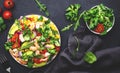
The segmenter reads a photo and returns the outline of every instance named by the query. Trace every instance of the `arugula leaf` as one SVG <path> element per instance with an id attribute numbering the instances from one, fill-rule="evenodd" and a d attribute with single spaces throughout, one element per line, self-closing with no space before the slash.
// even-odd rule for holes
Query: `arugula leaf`
<path id="1" fill-rule="evenodd" d="M 46 12 L 45 13 L 48 17 L 49 15 L 49 13 L 46 6 L 44 6 L 46 5 L 37 0 L 35 0 L 36 3 L 40 9 L 40 11 Z"/>
<path id="2" fill-rule="evenodd" d="M 4 45 L 5 49 L 8 50 L 12 48 L 12 43 L 10 42 L 6 42 Z"/>
<path id="3" fill-rule="evenodd" d="M 43 21 L 43 16 L 40 16 L 38 19 L 38 21 Z"/>
<path id="4" fill-rule="evenodd" d="M 113 22 L 115 18 L 114 17 L 113 10 L 109 8 L 102 4 L 100 4 L 98 5 L 93 7 L 85 12 L 83 16 L 84 20 L 88 25 L 90 29 L 91 30 L 95 31 L 93 30 L 97 28 L 95 27 L 99 24 L 103 24 L 104 28 L 104 31 L 102 32 L 97 32 L 101 34 L 99 35 L 103 35 L 107 34 L 107 29 L 108 31 L 110 27 L 111 28 L 113 26 Z"/>
<path id="5" fill-rule="evenodd" d="M 82 17 L 82 14 L 78 15 L 80 14 L 78 13 L 81 6 L 80 4 L 71 4 L 66 10 L 66 14 L 65 15 L 67 20 L 69 20 L 73 23 L 70 23 L 73 25 L 69 25 L 63 28 L 61 31 L 65 31 L 70 29 L 74 24 L 75 26 L 74 27 L 74 31 L 76 31 L 80 24 L 79 22 L 81 17 Z"/>
<path id="6" fill-rule="evenodd" d="M 74 30 L 75 32 L 80 25 L 80 19 L 84 14 L 85 11 L 83 11 L 79 16 L 79 17 L 75 24 L 74 25 Z"/>
<path id="7" fill-rule="evenodd" d="M 84 57 L 83 60 L 88 63 L 91 64 L 92 64 L 97 61 L 97 58 L 94 53 L 93 53 L 89 51 L 90 52 L 86 52 Z"/>
<path id="8" fill-rule="evenodd" d="M 74 25 L 72 24 L 69 25 L 65 27 L 61 30 L 63 32 L 68 30 Z"/>
<path id="9" fill-rule="evenodd" d="M 66 14 L 65 14 L 67 19 L 73 22 L 76 22 L 79 16 L 78 17 L 78 12 L 81 6 L 80 4 L 73 4 L 69 6 L 66 10 Z"/>
<path id="10" fill-rule="evenodd" d="M 79 49 L 79 41 L 77 37 L 76 36 L 74 37 L 77 42 L 77 46 L 76 51 L 80 50 Z"/>

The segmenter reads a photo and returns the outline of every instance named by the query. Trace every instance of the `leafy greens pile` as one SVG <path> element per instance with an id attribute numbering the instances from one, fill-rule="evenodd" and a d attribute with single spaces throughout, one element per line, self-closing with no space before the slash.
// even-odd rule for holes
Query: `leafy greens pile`
<path id="1" fill-rule="evenodd" d="M 69 30 L 74 24 L 74 30 L 75 32 L 80 25 L 80 19 L 83 18 L 84 20 L 88 25 L 91 31 L 92 30 L 98 33 L 99 33 L 103 34 L 108 32 L 106 31 L 113 26 L 114 18 L 113 10 L 107 7 L 102 4 L 96 6 L 88 10 L 86 10 L 79 14 L 79 10 L 81 6 L 80 4 L 72 4 L 66 9 L 66 13 L 65 16 L 66 14 L 66 19 L 71 21 L 72 23 L 69 25 L 68 25 L 61 30 L 61 31 L 65 31 Z M 97 25 L 100 24 L 99 26 Z"/>
<path id="2" fill-rule="evenodd" d="M 99 24 L 100 24 L 104 27 L 102 27 L 103 31 L 101 31 L 101 33 L 105 33 L 106 32 L 107 34 L 107 30 L 113 26 L 114 17 L 113 10 L 107 7 L 102 4 L 98 5 L 86 11 L 85 11 L 83 16 L 84 20 L 88 25 L 90 29 L 96 32 L 100 33 L 100 29 L 97 29 L 97 32 L 96 29 L 98 25 Z"/>
<path id="3" fill-rule="evenodd" d="M 69 30 L 74 24 L 74 31 L 76 31 L 79 25 L 79 23 L 81 16 L 80 17 L 78 13 L 81 6 L 80 4 L 71 4 L 66 10 L 66 15 L 65 13 L 67 20 L 69 20 L 73 23 L 63 28 L 61 31 L 64 31 Z"/>

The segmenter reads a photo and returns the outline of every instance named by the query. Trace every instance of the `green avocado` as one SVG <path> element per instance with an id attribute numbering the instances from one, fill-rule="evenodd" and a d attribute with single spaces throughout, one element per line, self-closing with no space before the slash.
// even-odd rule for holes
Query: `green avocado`
<path id="1" fill-rule="evenodd" d="M 21 47 L 21 49 L 26 49 L 33 45 L 33 42 L 24 42 Z"/>
<path id="2" fill-rule="evenodd" d="M 9 34 L 14 34 L 16 30 L 20 29 L 19 28 L 17 24 L 13 24 L 11 28 L 10 29 Z"/>

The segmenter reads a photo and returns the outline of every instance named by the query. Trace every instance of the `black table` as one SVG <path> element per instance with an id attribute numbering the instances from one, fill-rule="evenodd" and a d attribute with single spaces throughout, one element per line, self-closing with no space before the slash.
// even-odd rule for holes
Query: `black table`
<path id="1" fill-rule="evenodd" d="M 65 15 L 65 10 L 70 4 L 79 3 L 80 3 L 82 7 L 80 11 L 81 12 L 86 9 L 88 9 L 95 5 L 102 3 L 111 8 L 114 10 L 115 18 L 115 24 L 112 30 L 105 36 L 99 36 L 103 41 L 103 45 L 104 45 L 102 49 L 118 46 L 120 46 L 120 38 L 119 40 L 120 34 L 120 3 L 119 5 L 120 1 L 118 0 L 41 0 L 41 2 L 45 3 L 47 7 L 50 14 L 49 18 L 55 23 L 59 30 L 60 30 L 70 22 L 66 20 Z M 33 70 L 22 66 L 16 62 L 4 48 L 4 44 L 6 41 L 8 32 L 13 23 L 15 19 L 17 19 L 21 16 L 27 15 L 30 14 L 38 14 L 46 16 L 45 15 L 44 13 L 39 11 L 39 9 L 34 1 L 35 0 L 14 0 L 15 4 L 15 7 L 11 10 L 13 13 L 13 19 L 9 21 L 7 19 L 5 22 L 7 26 L 7 30 L 3 31 L 5 32 L 0 33 L 0 53 L 5 53 L 9 60 L 10 60 L 10 64 L 13 70 L 12 69 L 12 73 L 27 73 L 31 70 Z M 68 31 L 63 33 L 64 32 L 60 32 L 62 40 L 62 45 L 61 49 L 63 50 L 67 45 L 68 36 L 72 33 L 73 33 L 73 29 L 72 29 Z M 43 70 L 48 68 L 55 60 L 52 63 L 44 67 L 40 68 L 41 69 Z M 95 35 L 92 33 L 86 28 L 85 33 L 87 34 L 91 34 Z M 86 27 L 84 22 L 82 20 L 81 25 L 81 26 Z M 79 31 L 80 27 L 78 30 Z M 1 2 L 0 4 L 2 4 Z"/>

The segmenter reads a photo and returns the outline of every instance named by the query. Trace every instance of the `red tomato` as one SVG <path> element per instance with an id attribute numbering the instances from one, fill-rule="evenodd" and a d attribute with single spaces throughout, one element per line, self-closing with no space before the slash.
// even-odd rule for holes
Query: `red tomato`
<path id="1" fill-rule="evenodd" d="M 3 4 L 5 8 L 10 9 L 14 7 L 14 4 L 13 0 L 4 0 L 4 3 Z"/>
<path id="2" fill-rule="evenodd" d="M 23 23 L 19 24 L 21 25 L 23 31 L 25 28 L 25 27 Z"/>
<path id="3" fill-rule="evenodd" d="M 11 39 L 11 43 L 12 41 L 13 43 L 17 41 L 15 40 L 19 38 L 19 34 L 17 33 L 15 33 Z"/>
<path id="4" fill-rule="evenodd" d="M 102 33 L 104 30 L 104 25 L 102 24 L 98 24 L 94 31 L 100 33 Z"/>
<path id="5" fill-rule="evenodd" d="M 20 43 L 16 42 L 12 45 L 13 50 L 15 48 L 19 48 L 20 47 Z"/>
<path id="6" fill-rule="evenodd" d="M 55 48 L 58 53 L 60 50 L 60 46 L 56 46 Z"/>
<path id="7" fill-rule="evenodd" d="M 33 58 L 33 62 L 38 64 L 42 62 L 41 61 L 39 58 Z"/>
<path id="8" fill-rule="evenodd" d="M 11 39 L 11 42 L 15 43 L 12 45 L 12 48 L 19 48 L 20 47 L 20 43 L 19 34 L 16 32 Z"/>
<path id="9" fill-rule="evenodd" d="M 29 17 L 28 19 L 27 17 L 28 20 L 33 21 L 34 19 Z"/>
<path id="10" fill-rule="evenodd" d="M 3 18 L 6 19 L 11 19 L 12 17 L 12 12 L 7 10 L 3 12 Z"/>
<path id="11" fill-rule="evenodd" d="M 42 34 L 38 32 L 37 31 L 37 36 L 41 36 Z"/>
<path id="12" fill-rule="evenodd" d="M 44 54 L 48 51 L 47 50 L 43 50 L 39 53 Z"/>
<path id="13" fill-rule="evenodd" d="M 0 13 L 2 13 L 2 8 L 0 6 Z"/>

